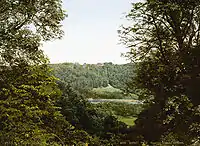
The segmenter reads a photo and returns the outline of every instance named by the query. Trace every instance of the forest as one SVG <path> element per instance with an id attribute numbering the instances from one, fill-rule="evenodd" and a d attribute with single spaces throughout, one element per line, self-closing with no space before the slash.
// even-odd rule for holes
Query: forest
<path id="1" fill-rule="evenodd" d="M 50 64 L 50 66 L 53 70 L 53 74 L 63 82 L 67 83 L 65 84 L 70 84 L 73 88 L 79 90 L 79 91 L 90 90 L 94 88 L 105 87 L 109 86 L 110 85 L 123 91 L 128 93 L 130 91 L 127 91 L 128 89 L 127 83 L 130 81 L 134 74 L 133 75 L 134 69 L 134 65 L 130 63 L 128 64 L 124 64 L 120 65 L 116 64 L 112 64 L 111 62 L 109 63 L 88 64 L 86 64 L 86 63 L 82 65 L 77 63 L 70 63 L 54 64 Z"/>
<path id="2" fill-rule="evenodd" d="M 52 64 L 41 48 L 42 44 L 57 39 L 62 39 L 64 33 L 62 29 L 62 21 L 67 17 L 67 13 L 62 7 L 62 1 L 58 0 L 0 0 L 0 19 L 0 145 L 5 145 L 68 146 L 76 145 L 85 146 L 90 145 L 98 146 L 139 145 L 144 146 L 177 145 L 189 145 L 196 146 L 200 145 L 200 67 L 200 18 L 200 0 L 148 0 L 132 3 L 131 10 L 125 17 L 129 23 L 120 25 L 118 32 L 120 41 L 129 51 L 123 55 L 132 63 L 118 65 L 110 62 L 94 64 L 64 63 Z M 135 104 L 114 102 L 92 103 L 87 100 L 92 99 L 130 99 L 136 101 L 142 101 Z"/>

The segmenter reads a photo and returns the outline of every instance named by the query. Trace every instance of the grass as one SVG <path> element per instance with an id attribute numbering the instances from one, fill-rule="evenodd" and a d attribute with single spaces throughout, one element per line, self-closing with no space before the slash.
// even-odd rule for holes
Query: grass
<path id="1" fill-rule="evenodd" d="M 118 119 L 119 121 L 123 122 L 129 126 L 134 126 L 135 125 L 134 121 L 138 118 L 134 117 L 123 117 L 119 116 Z"/>
<path id="2" fill-rule="evenodd" d="M 113 87 L 109 85 L 110 86 L 105 87 L 95 88 L 92 90 L 99 93 L 109 92 L 113 93 L 111 92 L 117 92 L 121 93 L 122 91 L 119 89 Z"/>
<path id="3" fill-rule="evenodd" d="M 103 95 L 107 95 L 106 99 L 110 98 L 111 99 L 138 99 L 138 96 L 132 93 L 130 94 L 126 94 L 128 95 L 123 94 L 123 91 L 117 88 L 115 88 L 110 85 L 109 85 L 106 87 L 93 88 L 92 91 L 100 96 Z"/>

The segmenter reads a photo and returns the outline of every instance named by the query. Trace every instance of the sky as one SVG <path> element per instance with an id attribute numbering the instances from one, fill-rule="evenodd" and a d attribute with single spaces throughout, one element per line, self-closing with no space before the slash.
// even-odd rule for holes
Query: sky
<path id="1" fill-rule="evenodd" d="M 128 13 L 131 8 L 131 4 L 135 0 L 63 0 L 63 9 L 67 11 L 68 16 L 62 23 L 65 34 L 61 40 L 56 40 L 49 42 L 45 43 L 42 48 L 47 56 L 49 57 L 51 63 L 73 62 L 77 62 L 81 64 L 85 63 L 96 64 L 94 63 L 112 62 L 116 64 L 121 64 L 129 62 L 126 58 L 121 57 L 121 53 L 124 53 L 128 51 L 126 47 L 122 45 L 119 45 L 119 39 L 117 31 L 122 24 L 126 23 L 124 16 L 126 15 L 123 13 Z"/>

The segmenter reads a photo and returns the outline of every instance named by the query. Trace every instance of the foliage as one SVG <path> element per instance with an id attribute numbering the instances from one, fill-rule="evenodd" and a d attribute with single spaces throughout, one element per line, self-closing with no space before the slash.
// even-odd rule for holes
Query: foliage
<path id="1" fill-rule="evenodd" d="M 119 122 L 116 117 L 112 116 L 110 112 L 108 110 L 110 109 L 100 109 L 86 101 L 84 95 L 79 93 L 75 90 L 68 84 L 62 83 L 64 82 L 59 82 L 59 88 L 61 89 L 63 93 L 62 97 L 58 100 L 57 105 L 61 107 L 60 111 L 65 117 L 67 121 L 68 121 L 74 126 L 78 129 L 83 130 L 84 130 L 88 133 L 93 137 L 94 137 L 91 141 L 91 142 L 100 143 L 99 145 L 106 145 L 111 141 L 108 141 L 111 137 L 120 136 L 127 127 L 123 122 Z"/>
<path id="2" fill-rule="evenodd" d="M 87 133 L 83 131 L 78 131 L 68 122 L 63 117 L 54 103 L 61 94 L 60 90 L 58 89 L 55 81 L 55 77 L 51 75 L 49 68 L 47 65 L 48 61 L 40 48 L 41 42 L 58 38 L 61 38 L 63 32 L 61 29 L 61 22 L 65 17 L 66 15 L 61 7 L 61 0 L 15 0 L 10 1 L 6 0 L 2 0 L 0 3 L 1 6 L 0 11 L 0 88 L 0 145 L 28 145 L 32 144 L 37 145 L 59 145 L 70 144 L 87 141 L 89 137 Z"/>
<path id="3" fill-rule="evenodd" d="M 77 63 L 73 64 L 74 63 L 64 63 L 60 64 L 54 64 L 50 65 L 54 70 L 54 75 L 61 80 L 66 83 L 70 83 L 73 88 L 79 91 L 83 91 L 82 93 L 89 91 L 87 90 L 91 90 L 94 88 L 106 87 L 109 85 L 114 86 L 112 87 L 120 89 L 124 92 L 126 92 L 126 83 L 129 79 L 131 75 L 132 67 L 131 69 L 132 64 L 116 65 L 117 64 L 108 63 L 104 63 L 100 65 L 98 64 L 85 64 L 81 65 Z"/>
<path id="4" fill-rule="evenodd" d="M 161 138 L 167 136 L 169 131 L 175 135 L 174 139 L 180 140 L 186 144 L 191 144 L 199 138 L 199 121 L 196 119 L 199 118 L 199 111 L 198 107 L 200 102 L 199 97 L 200 93 L 198 88 L 199 84 L 199 44 L 200 40 L 199 33 L 200 24 L 199 13 L 200 5 L 199 1 L 181 1 L 177 0 L 171 1 L 166 0 L 162 1 L 158 0 L 148 0 L 143 3 L 134 3 L 131 12 L 126 16 L 131 22 L 131 26 L 123 26 L 122 30 L 119 32 L 121 36 L 121 41 L 131 50 L 125 55 L 133 61 L 137 61 L 137 73 L 132 85 L 136 88 L 143 92 L 149 103 L 147 109 L 142 112 L 136 121 L 136 126 L 132 135 L 132 137 L 138 140 L 151 142 L 165 140 Z M 171 106 L 167 103 L 172 103 L 178 107 L 165 112 L 165 109 Z M 169 117 L 173 119 L 173 122 L 166 123 L 166 121 Z M 185 123 L 181 123 L 181 121 L 189 121 Z M 153 130 L 155 134 L 151 134 Z M 186 134 L 184 138 L 183 133 Z M 191 135 L 188 133 L 194 133 Z M 197 115 L 192 114 L 193 112 Z"/>
<path id="5" fill-rule="evenodd" d="M 62 32 L 60 23 L 66 16 L 63 11 L 61 7 L 61 0 L 39 0 L 35 1 L 29 0 L 24 1 L 22 0 L 15 0 L 11 1 L 3 0 L 0 3 L 1 7 L 0 12 L 0 52 L 1 50 L 0 59 L 0 64 L 8 66 L 17 65 L 21 62 L 26 62 L 31 64 L 41 62 L 45 62 L 43 53 L 39 48 L 41 40 L 48 40 L 57 38 L 61 38 L 63 32 Z"/>
<path id="6" fill-rule="evenodd" d="M 128 117 L 132 116 L 137 117 L 138 114 L 142 111 L 143 107 L 144 106 L 139 104 L 135 104 L 119 103 L 112 103 L 106 102 L 108 103 L 100 103 L 92 105 L 95 107 L 99 110 L 101 110 L 108 111 L 114 115 L 118 116 L 127 117 Z"/>
<path id="7" fill-rule="evenodd" d="M 55 123 L 59 123 L 62 117 L 53 104 L 53 102 L 58 94 L 60 93 L 56 91 L 56 85 L 52 76 L 48 76 L 48 69 L 43 65 L 38 67 L 37 66 L 33 66 L 30 68 L 26 66 L 16 67 L 12 70 L 10 69 L 1 71 L 1 75 L 2 79 L 0 84 L 1 86 L 0 95 L 1 99 L 0 101 L 1 115 L 0 119 L 1 123 L 1 130 L 0 135 L 2 144 L 6 142 L 13 142 L 13 144 L 27 144 L 31 142 L 38 143 L 38 144 L 53 138 L 56 133 L 60 131 L 59 128 L 54 134 L 53 128 L 51 124 Z M 54 120 L 55 117 L 58 120 Z"/>

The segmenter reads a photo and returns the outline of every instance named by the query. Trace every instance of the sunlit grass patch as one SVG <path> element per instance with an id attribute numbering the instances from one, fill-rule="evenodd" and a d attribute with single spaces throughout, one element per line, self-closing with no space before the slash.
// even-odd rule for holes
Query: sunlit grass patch
<path id="1" fill-rule="evenodd" d="M 135 125 L 134 121 L 138 118 L 134 117 L 123 117 L 119 116 L 117 117 L 119 121 L 123 122 L 129 126 L 131 126 Z"/>

